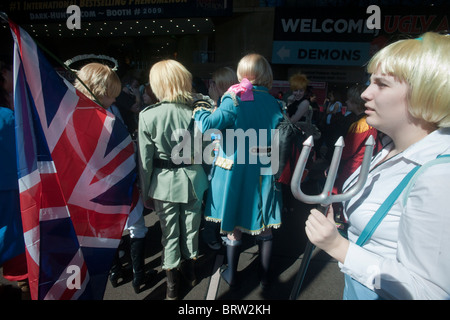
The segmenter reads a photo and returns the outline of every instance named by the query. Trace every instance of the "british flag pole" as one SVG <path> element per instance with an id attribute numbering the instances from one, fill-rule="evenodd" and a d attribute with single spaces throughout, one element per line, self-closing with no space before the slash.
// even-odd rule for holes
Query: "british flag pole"
<path id="1" fill-rule="evenodd" d="M 8 19 L 15 43 L 14 54 L 14 102 L 16 122 L 16 142 L 21 210 L 26 250 L 29 281 L 32 299 L 102 299 L 110 267 L 127 219 L 136 198 L 136 163 L 133 143 L 124 125 L 110 113 L 80 93 L 67 81 L 58 75 L 27 32 Z"/>

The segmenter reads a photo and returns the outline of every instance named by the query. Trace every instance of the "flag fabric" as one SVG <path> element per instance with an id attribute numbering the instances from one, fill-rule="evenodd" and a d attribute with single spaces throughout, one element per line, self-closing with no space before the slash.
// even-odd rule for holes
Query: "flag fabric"
<path id="1" fill-rule="evenodd" d="M 122 122 L 78 91 L 67 81 L 58 75 L 26 31 L 10 21 L 10 26 L 15 43 L 14 70 L 14 101 L 16 117 L 16 140 L 20 202 L 31 293 L 33 299 L 102 299 L 111 265 L 132 205 L 133 196 L 136 192 L 136 162 L 133 142 Z"/>

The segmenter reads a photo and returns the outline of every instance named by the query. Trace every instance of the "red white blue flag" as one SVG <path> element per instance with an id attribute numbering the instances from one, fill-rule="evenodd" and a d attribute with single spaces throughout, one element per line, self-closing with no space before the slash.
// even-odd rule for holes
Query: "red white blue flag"
<path id="1" fill-rule="evenodd" d="M 112 261 L 132 205 L 132 199 L 135 194 L 136 164 L 133 143 L 123 123 L 107 111 L 76 90 L 72 85 L 57 74 L 28 33 L 10 21 L 10 26 L 15 42 L 14 73 L 14 96 L 20 201 L 31 293 L 33 299 L 102 299 Z"/>

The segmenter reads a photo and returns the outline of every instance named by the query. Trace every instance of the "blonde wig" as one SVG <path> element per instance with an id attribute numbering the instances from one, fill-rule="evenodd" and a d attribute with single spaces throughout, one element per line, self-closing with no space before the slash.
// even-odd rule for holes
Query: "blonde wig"
<path id="1" fill-rule="evenodd" d="M 379 69 L 380 73 L 392 76 L 398 80 L 409 84 L 409 111 L 412 116 L 418 119 L 421 119 L 438 127 L 450 127 L 450 35 L 442 35 L 432 32 L 427 32 L 419 38 L 398 41 L 380 50 L 370 61 L 367 69 L 369 73 L 376 73 Z"/>
<path id="2" fill-rule="evenodd" d="M 298 73 L 293 75 L 289 78 L 290 88 L 293 91 L 300 90 L 306 91 L 307 87 L 309 83 L 309 80 L 308 80 L 306 75 L 304 74 Z"/>
<path id="3" fill-rule="evenodd" d="M 150 71 L 149 78 L 151 89 L 159 101 L 165 101 L 178 103 L 189 104 L 192 100 L 192 74 L 180 63 L 174 60 L 163 60 L 153 65 Z"/>
<path id="4" fill-rule="evenodd" d="M 246 78 L 254 85 L 259 85 L 271 89 L 273 82 L 273 75 L 271 67 L 267 60 L 263 56 L 259 54 L 248 54 L 241 59 L 238 65 L 237 74 L 239 82 Z"/>
<path id="5" fill-rule="evenodd" d="M 92 94 L 85 87 L 77 78 L 74 83 L 75 88 L 76 88 L 88 97 L 94 101 L 96 97 L 99 101 L 104 97 L 116 98 L 121 93 L 121 81 L 117 75 L 109 66 L 99 63 L 89 63 L 81 68 L 77 73 L 78 78 L 88 87 Z"/>
<path id="6" fill-rule="evenodd" d="M 238 80 L 236 72 L 232 69 L 228 67 L 224 67 L 216 70 L 212 75 L 212 80 L 214 81 L 216 89 L 217 89 L 219 96 L 221 95 L 228 90 L 229 87 L 239 82 L 238 81 Z"/>

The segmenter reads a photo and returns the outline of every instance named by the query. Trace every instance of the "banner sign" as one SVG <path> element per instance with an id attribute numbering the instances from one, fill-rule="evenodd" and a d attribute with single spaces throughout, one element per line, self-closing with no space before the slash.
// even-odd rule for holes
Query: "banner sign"
<path id="1" fill-rule="evenodd" d="M 334 65 L 357 66 L 363 65 L 369 58 L 369 53 L 370 43 L 358 42 L 325 42 L 303 41 L 274 41 L 273 48 L 272 62 L 279 64 L 302 64 L 325 65 Z"/>
<path id="2" fill-rule="evenodd" d="M 272 62 L 280 64 L 330 65 L 347 66 L 362 66 L 377 51 L 393 40 L 406 37 L 417 36 L 428 31 L 440 31 L 449 29 L 448 14 L 450 7 L 437 6 L 421 7 L 411 6 L 399 7 L 385 6 L 376 7 L 379 9 L 378 16 L 373 13 L 367 13 L 367 7 L 315 7 L 293 8 L 275 8 L 273 52 Z M 378 19 L 376 27 L 368 26 L 367 21 L 373 21 Z"/>
<path id="3" fill-rule="evenodd" d="M 46 1 L 38 0 L 33 0 L 23 1 L 11 0 L 5 5 L 8 16 L 13 19 L 18 23 L 41 23 L 64 22 L 70 17 L 70 13 L 66 12 L 68 7 L 72 5 L 76 5 L 80 8 L 82 21 L 136 20 L 141 19 L 155 19 L 170 18 L 228 16 L 232 16 L 232 0 L 50 0 Z"/>

